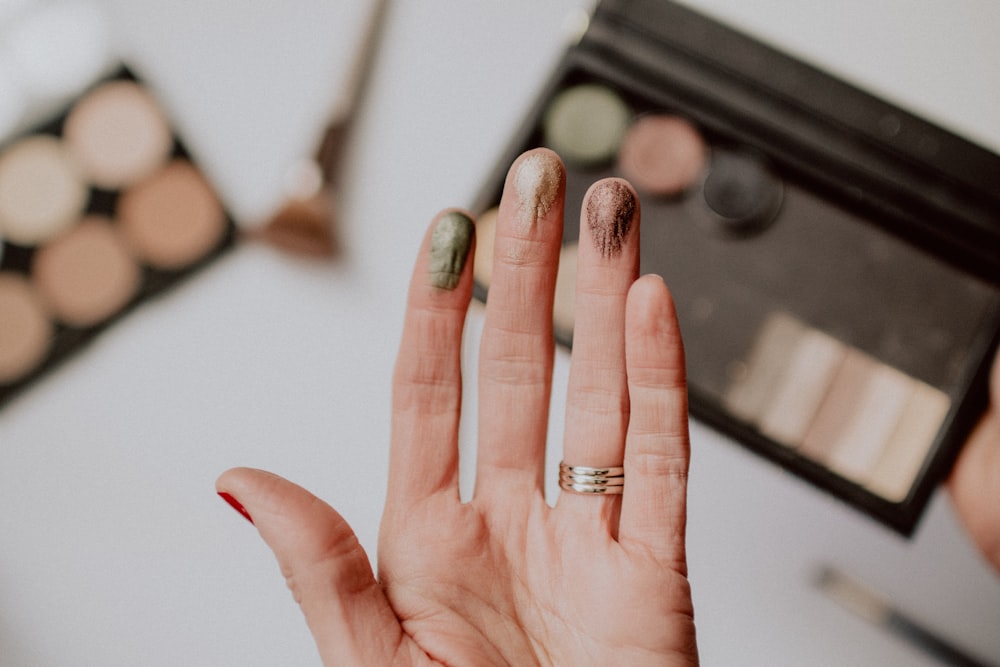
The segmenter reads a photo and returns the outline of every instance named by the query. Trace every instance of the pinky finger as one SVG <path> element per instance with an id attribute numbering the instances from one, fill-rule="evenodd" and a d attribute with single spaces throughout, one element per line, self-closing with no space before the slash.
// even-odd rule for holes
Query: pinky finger
<path id="1" fill-rule="evenodd" d="M 619 541 L 625 546 L 640 547 L 666 562 L 682 565 L 685 559 L 685 541 L 687 478 L 690 456 L 685 365 L 681 336 L 671 296 L 664 282 L 658 276 L 644 276 L 634 283 L 629 292 L 626 309 L 626 367 L 631 411 L 627 435 L 624 462 L 626 480 L 619 529 Z"/>

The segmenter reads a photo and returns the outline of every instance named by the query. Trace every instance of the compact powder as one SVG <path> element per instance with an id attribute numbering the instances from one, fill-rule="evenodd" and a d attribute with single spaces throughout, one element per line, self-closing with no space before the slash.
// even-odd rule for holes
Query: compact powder
<path id="1" fill-rule="evenodd" d="M 65 122 L 64 139 L 88 178 L 99 187 L 107 189 L 122 188 L 141 180 L 166 161 L 173 146 L 173 140 L 169 126 L 158 105 L 146 91 L 132 81 L 115 81 L 103 85 L 89 94 L 72 109 Z"/>
<path id="2" fill-rule="evenodd" d="M 198 170 L 186 160 L 174 160 L 145 180 L 125 192 L 120 199 L 118 210 L 122 232 L 131 248 L 142 261 L 158 269 L 173 270 L 184 268 L 205 257 L 221 242 L 226 230 L 226 219 L 221 204 L 210 186 Z"/>
<path id="3" fill-rule="evenodd" d="M 49 348 L 53 331 L 45 310 L 28 281 L 22 275 L 6 272 L 0 274 L 0 384 L 11 383 L 25 376 L 40 364 Z"/>
<path id="4" fill-rule="evenodd" d="M 140 268 L 129 254 L 125 244 L 108 220 L 95 216 L 86 218 L 72 229 L 38 250 L 33 261 L 32 273 L 40 295 L 57 318 L 66 324 L 77 327 L 88 327 L 102 322 L 125 306 L 137 292 L 141 278 Z"/>
<path id="5" fill-rule="evenodd" d="M 22 245 L 35 245 L 54 236 L 70 225 L 77 219 L 87 202 L 89 192 L 63 143 L 54 137 L 46 135 L 37 135 L 20 141 L 6 151 L 0 159 L 0 234 L 11 242 Z"/>
<path id="6" fill-rule="evenodd" d="M 700 132 L 689 122 L 679 117 L 665 114 L 650 114 L 640 118 L 631 125 L 623 140 L 619 155 L 619 167 L 626 178 L 639 189 L 658 196 L 674 196 L 689 188 L 700 176 L 705 166 L 707 149 Z"/>
<path id="7" fill-rule="evenodd" d="M 622 98 L 612 89 L 598 84 L 583 84 L 564 90 L 553 100 L 546 113 L 543 121 L 546 144 L 569 163 L 581 165 L 597 165 L 611 161 L 617 153 L 632 116 L 632 111 Z"/>

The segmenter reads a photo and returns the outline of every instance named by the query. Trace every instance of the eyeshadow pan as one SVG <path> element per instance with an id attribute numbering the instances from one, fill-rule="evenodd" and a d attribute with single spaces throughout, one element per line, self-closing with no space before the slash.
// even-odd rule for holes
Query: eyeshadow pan
<path id="1" fill-rule="evenodd" d="M 876 465 L 867 483 L 869 489 L 893 502 L 902 502 L 910 492 L 913 483 L 925 461 L 939 429 L 951 406 L 951 402 L 945 393 L 926 384 L 918 382 L 903 412 L 898 425 Z"/>
<path id="2" fill-rule="evenodd" d="M 845 354 L 845 346 L 829 335 L 814 329 L 808 329 L 800 336 L 791 350 L 786 350 L 789 360 L 786 370 L 773 390 L 773 395 L 760 420 L 759 428 L 762 433 L 785 445 L 796 447 L 800 444 L 822 401 Z"/>
<path id="3" fill-rule="evenodd" d="M 38 135 L 21 140 L 5 151 L 0 160 L 0 234 L 9 241 L 23 245 L 35 245 L 56 235 L 75 221 L 87 203 L 89 192 L 65 147 L 57 138 L 46 135 Z"/>
<path id="4" fill-rule="evenodd" d="M 0 276 L 0 384 L 15 382 L 29 373 L 41 363 L 50 346 L 53 329 L 43 306 L 28 281 L 22 275 L 4 271 Z"/>
<path id="5" fill-rule="evenodd" d="M 860 399 L 841 432 L 828 449 L 827 464 L 832 470 L 850 480 L 863 484 L 871 474 L 901 418 L 905 406 L 913 392 L 914 384 L 912 380 L 898 371 L 868 357 L 865 364 L 867 368 L 862 385 L 854 388 L 860 395 Z"/>
<path id="6" fill-rule="evenodd" d="M 226 219 L 221 204 L 210 186 L 198 170 L 186 160 L 173 161 L 121 195 L 118 209 L 121 231 L 134 253 L 144 262 L 158 269 L 175 270 L 187 267 L 209 254 L 222 240 L 226 227 Z"/>
<path id="7" fill-rule="evenodd" d="M 805 331 L 805 325 L 786 313 L 777 312 L 767 316 L 745 361 L 732 370 L 733 377 L 724 396 L 725 405 L 734 416 L 754 424 L 762 414 L 790 361 L 787 351 L 793 347 Z"/>
<path id="8" fill-rule="evenodd" d="M 632 111 L 622 98 L 611 88 L 597 84 L 581 84 L 562 91 L 552 102 L 547 111 L 543 122 L 546 143 L 568 163 L 580 165 L 594 166 L 611 161 L 616 155 L 632 116 Z"/>
<path id="9" fill-rule="evenodd" d="M 138 291 L 141 275 L 139 267 L 131 257 L 122 239 L 107 220 L 92 215 L 38 251 L 33 260 L 32 274 L 39 293 L 56 318 L 66 324 L 76 327 L 88 327 L 104 321 L 125 306 Z"/>
<path id="10" fill-rule="evenodd" d="M 629 127 L 621 145 L 618 162 L 623 175 L 639 189 L 658 196 L 674 196 L 688 189 L 700 176 L 705 166 L 707 148 L 699 131 L 686 119 L 666 114 L 648 114 L 639 118 Z"/>
<path id="11" fill-rule="evenodd" d="M 783 195 L 782 183 L 759 157 L 741 151 L 715 148 L 712 152 L 711 162 L 702 187 L 704 202 L 713 214 L 719 227 L 731 233 L 741 234 L 760 231 L 773 221 L 781 206 Z"/>
<path id="12" fill-rule="evenodd" d="M 146 91 L 132 81 L 114 81 L 98 87 L 76 105 L 67 117 L 64 128 L 64 140 L 89 180 L 99 187 L 107 189 L 122 188 L 141 180 L 167 160 L 173 144 L 172 135 L 167 122 L 158 105 Z"/>
<path id="13" fill-rule="evenodd" d="M 801 452 L 818 461 L 824 461 L 832 449 L 841 438 L 854 414 L 859 410 L 864 399 L 863 390 L 875 362 L 865 355 L 851 351 L 846 354 L 816 415 L 804 437 Z"/>

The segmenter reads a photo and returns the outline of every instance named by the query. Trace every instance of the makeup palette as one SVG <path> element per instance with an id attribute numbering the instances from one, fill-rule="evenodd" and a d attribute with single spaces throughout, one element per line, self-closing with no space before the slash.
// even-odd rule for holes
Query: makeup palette
<path id="1" fill-rule="evenodd" d="M 567 165 L 567 211 L 554 326 L 559 343 L 573 345 L 573 279 L 581 200 L 590 183 L 605 176 L 624 176 L 636 186 L 642 203 L 642 271 L 663 274 L 673 293 L 684 338 L 692 414 L 903 534 L 909 534 L 985 404 L 985 381 L 1000 332 L 1000 158 L 958 136 L 682 6 L 654 0 L 606 0 L 597 7 L 582 38 L 569 49 L 473 205 L 482 214 L 477 232 L 483 254 L 490 246 L 491 222 L 509 163 L 525 149 L 544 145 L 558 152 Z M 477 260 L 477 296 L 485 300 L 490 279 Z"/>
<path id="2" fill-rule="evenodd" d="M 0 373 L 0 406 L 139 304 L 165 290 L 220 255 L 234 240 L 234 225 L 215 192 L 174 133 L 162 109 L 148 88 L 125 69 L 91 86 L 59 116 L 30 132 L 9 139 L 0 149 Z"/>

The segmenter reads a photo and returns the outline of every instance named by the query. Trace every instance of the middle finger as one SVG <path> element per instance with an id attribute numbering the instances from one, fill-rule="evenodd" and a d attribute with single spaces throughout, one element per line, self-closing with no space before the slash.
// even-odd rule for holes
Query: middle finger
<path id="1" fill-rule="evenodd" d="M 492 276 L 480 353 L 479 395 L 480 399 L 476 494 L 501 489 L 505 496 L 518 486 L 522 492 L 541 494 L 554 349 L 552 325 L 553 294 L 562 232 L 565 173 L 559 157 L 547 149 L 536 149 L 523 154 L 509 169 L 497 217 Z"/>

